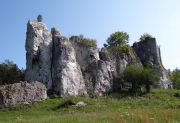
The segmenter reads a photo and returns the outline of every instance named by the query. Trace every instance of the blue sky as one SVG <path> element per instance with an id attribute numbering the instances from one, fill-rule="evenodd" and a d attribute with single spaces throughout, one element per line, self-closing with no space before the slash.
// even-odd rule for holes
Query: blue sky
<path id="1" fill-rule="evenodd" d="M 0 52 L 0 62 L 4 61 L 4 59 L 9 59 L 14 61 L 20 67 L 24 67 L 24 69 L 26 65 L 25 54 L 25 48 L 26 26 L 28 19 L 36 19 L 38 14 L 42 14 L 44 18 L 44 21 L 47 25 L 49 29 L 53 27 L 59 28 L 62 34 L 66 36 L 77 35 L 82 34 L 87 37 L 97 39 L 99 48 L 101 47 L 106 40 L 108 36 L 112 33 L 116 31 L 123 31 L 127 32 L 130 36 L 130 42 L 131 46 L 135 41 L 138 41 L 139 37 L 144 33 L 149 33 L 156 37 L 158 43 L 161 47 L 161 51 L 163 63 L 165 67 L 173 69 L 180 66 L 180 21 L 180 0 L 28 0 L 1 0 L 0 7 Z"/>

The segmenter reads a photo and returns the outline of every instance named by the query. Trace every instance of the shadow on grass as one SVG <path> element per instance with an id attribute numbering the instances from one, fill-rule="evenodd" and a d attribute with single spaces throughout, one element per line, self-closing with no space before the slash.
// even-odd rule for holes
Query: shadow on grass
<path id="1" fill-rule="evenodd" d="M 118 91 L 114 91 L 109 94 L 110 97 L 113 98 L 119 99 L 128 98 L 133 98 L 145 95 L 147 93 L 140 93 L 142 92 L 136 93 L 129 90 L 120 90 Z"/>
<path id="2" fill-rule="evenodd" d="M 31 108 L 33 106 L 31 104 L 27 105 L 23 104 L 15 104 L 17 105 L 7 106 L 0 106 L 0 110 L 5 112 L 12 111 L 18 111 L 27 110 Z"/>
<path id="3" fill-rule="evenodd" d="M 64 102 L 65 103 L 60 104 L 57 106 L 51 109 L 55 111 L 60 109 L 67 108 L 76 104 L 75 102 L 71 100 L 68 100 Z"/>

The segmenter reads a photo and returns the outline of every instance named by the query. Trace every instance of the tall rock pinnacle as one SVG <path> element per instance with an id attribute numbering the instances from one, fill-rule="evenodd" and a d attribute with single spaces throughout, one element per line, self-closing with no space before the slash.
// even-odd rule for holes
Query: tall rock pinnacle
<path id="1" fill-rule="evenodd" d="M 87 95 L 86 89 L 83 77 L 80 66 L 79 65 L 76 60 L 75 53 L 75 51 L 70 42 L 68 38 L 60 36 L 60 32 L 57 29 L 53 28 L 52 28 L 51 32 L 53 36 L 53 77 L 53 86 L 55 91 L 61 94 L 61 96 L 70 96 Z"/>
<path id="2" fill-rule="evenodd" d="M 52 47 L 52 37 L 45 24 L 37 21 L 29 21 L 27 25 L 26 42 L 26 70 L 25 79 L 28 81 L 39 81 L 45 84 L 48 89 L 50 89 L 52 85 L 51 69 L 51 65 L 52 51 L 51 53 Z"/>

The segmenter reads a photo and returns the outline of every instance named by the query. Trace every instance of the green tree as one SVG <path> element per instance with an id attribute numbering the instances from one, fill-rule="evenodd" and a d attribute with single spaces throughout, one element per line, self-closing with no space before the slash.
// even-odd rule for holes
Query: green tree
<path id="1" fill-rule="evenodd" d="M 150 92 L 151 86 L 154 82 L 159 81 L 159 78 L 153 69 L 148 68 L 144 68 L 140 66 L 134 65 L 130 65 L 128 66 L 127 66 L 123 73 L 123 80 L 124 78 L 125 82 L 127 82 L 131 84 L 131 90 L 133 93 L 137 93 L 142 92 L 141 89 L 143 87 L 145 87 L 146 91 L 146 93 Z"/>
<path id="2" fill-rule="evenodd" d="M 1 86 L 3 84 L 11 84 L 19 81 L 23 81 L 24 79 L 24 71 L 23 69 L 19 69 L 16 64 L 15 65 L 12 61 L 8 60 L 5 60 L 4 62 L 0 64 L 0 82 Z"/>
<path id="3" fill-rule="evenodd" d="M 180 70 L 179 69 L 175 69 L 172 73 L 169 69 L 168 73 L 170 77 L 171 81 L 172 79 L 173 84 L 173 88 L 178 89 L 180 89 Z"/>
<path id="4" fill-rule="evenodd" d="M 141 80 L 140 82 L 141 76 L 141 74 L 143 69 L 144 68 L 133 65 L 129 65 L 131 66 L 127 66 L 123 73 L 123 78 L 125 81 L 126 82 L 130 83 L 131 85 L 131 91 L 133 92 L 137 92 L 140 88 L 140 84 Z"/>
<path id="5" fill-rule="evenodd" d="M 122 46 L 128 43 L 129 39 L 129 35 L 125 32 L 116 32 L 112 34 L 111 34 L 109 38 L 107 40 L 107 44 L 110 46 Z"/>
<path id="6" fill-rule="evenodd" d="M 141 75 L 142 76 L 141 81 L 141 85 L 144 85 L 146 89 L 147 94 L 149 91 L 150 93 L 150 89 L 152 88 L 150 88 L 152 84 L 153 86 L 154 82 L 158 82 L 159 80 L 160 79 L 155 71 L 156 70 L 154 70 L 150 68 L 144 68 Z"/>

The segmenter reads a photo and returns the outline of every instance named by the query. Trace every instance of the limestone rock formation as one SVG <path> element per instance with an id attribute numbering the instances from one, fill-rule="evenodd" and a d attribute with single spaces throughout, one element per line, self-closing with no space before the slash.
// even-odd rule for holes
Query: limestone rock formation
<path id="1" fill-rule="evenodd" d="M 52 85 L 51 67 L 52 63 L 51 64 L 52 58 L 52 37 L 47 28 L 45 24 L 41 22 L 39 22 L 35 20 L 36 21 L 29 21 L 27 25 L 26 42 L 26 72 L 25 79 L 30 82 L 33 81 L 39 81 L 43 83 L 47 86 L 48 89 L 51 89 Z"/>
<path id="2" fill-rule="evenodd" d="M 145 65 L 151 66 L 157 70 L 162 80 L 156 85 L 159 87 L 167 88 L 171 83 L 168 76 L 166 71 L 162 64 L 160 50 L 157 45 L 155 40 L 148 41 L 144 42 L 134 43 L 133 48 L 129 48 L 129 51 L 118 54 L 114 53 L 110 53 L 108 48 L 104 48 L 100 49 L 95 46 L 97 45 L 88 44 L 87 40 L 81 36 L 73 36 L 69 38 L 62 36 L 59 30 L 55 28 L 51 28 L 51 34 L 44 23 L 37 21 L 29 21 L 27 26 L 26 49 L 27 53 L 26 56 L 27 62 L 26 75 L 25 79 L 29 82 L 34 81 L 39 81 L 45 84 L 47 88 L 57 92 L 62 96 L 75 96 L 80 95 L 99 96 L 106 95 L 114 89 L 120 88 L 123 83 L 121 75 L 126 66 L 130 64 L 135 64 L 140 66 Z"/>
<path id="3" fill-rule="evenodd" d="M 80 36 L 72 36 L 70 39 L 72 46 L 75 50 L 75 54 L 77 61 L 80 66 L 82 72 L 86 87 L 88 95 L 91 96 L 101 96 L 106 94 L 112 90 L 112 86 L 113 84 L 112 79 L 112 75 L 110 71 L 108 69 L 106 62 L 100 60 L 99 54 L 99 50 L 97 47 L 88 45 L 83 43 L 83 38 Z"/>
<path id="4" fill-rule="evenodd" d="M 44 84 L 43 84 L 39 82 L 35 81 L 30 83 L 24 82 L 22 82 L 13 84 L 5 85 L 0 87 L 0 106 L 9 106 L 19 104 L 30 104 L 43 100 L 47 98 L 47 90 Z"/>
<path id="5" fill-rule="evenodd" d="M 142 66 L 142 63 L 141 62 L 136 55 L 136 54 L 132 48 L 130 48 L 130 50 L 126 53 L 122 53 L 118 54 L 110 53 L 107 48 L 102 48 L 101 52 L 100 53 L 100 59 L 106 62 L 107 67 L 109 71 L 112 75 L 113 81 L 113 89 L 116 89 L 114 90 L 121 88 L 120 86 L 124 83 L 121 82 L 123 82 L 122 78 L 122 74 L 127 65 L 134 64 L 139 65 L 137 66 Z"/>
<path id="6" fill-rule="evenodd" d="M 144 66 L 147 66 L 155 69 L 158 73 L 160 77 L 160 81 L 155 83 L 154 87 L 166 88 L 170 88 L 172 87 L 172 83 L 169 78 L 167 71 L 164 67 L 162 63 L 160 49 L 161 48 L 157 45 L 156 40 L 155 38 L 151 38 L 144 41 L 141 41 L 137 43 L 134 43 L 133 46 L 134 49 L 141 61 Z"/>
<path id="7" fill-rule="evenodd" d="M 102 96 L 107 94 L 107 93 L 112 91 L 113 81 L 112 75 L 110 71 L 108 69 L 106 62 L 101 60 L 96 60 L 98 61 L 95 61 L 90 64 L 89 65 L 84 72 L 84 76 L 85 82 L 87 89 L 88 95 L 93 96 Z"/>
<path id="8" fill-rule="evenodd" d="M 99 49 L 96 47 L 89 46 L 81 42 L 83 42 L 82 40 L 84 39 L 80 36 L 72 36 L 71 38 L 70 36 L 70 41 L 75 51 L 75 53 L 77 61 L 81 67 L 82 70 L 85 70 L 86 67 L 94 61 L 99 60 Z"/>
<path id="9" fill-rule="evenodd" d="M 55 91 L 59 92 L 61 96 L 70 96 L 85 95 L 87 94 L 86 90 L 85 85 L 80 67 L 76 60 L 75 51 L 70 42 L 68 38 L 64 37 L 61 37 L 59 34 L 61 33 L 57 33 L 53 35 L 53 80 L 54 84 L 53 86 Z"/>

